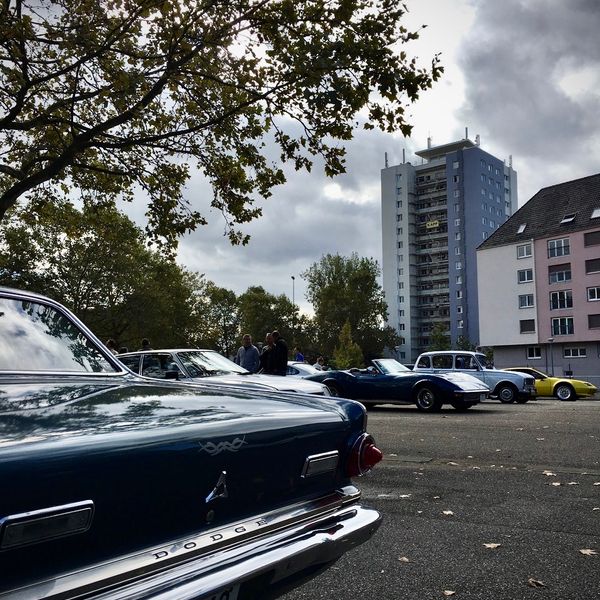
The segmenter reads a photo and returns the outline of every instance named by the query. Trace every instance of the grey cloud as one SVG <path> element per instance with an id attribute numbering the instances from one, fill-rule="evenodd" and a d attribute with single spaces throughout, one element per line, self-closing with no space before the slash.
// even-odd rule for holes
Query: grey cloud
<path id="1" fill-rule="evenodd" d="M 514 154 L 521 159 L 516 167 L 519 173 L 520 187 L 526 190 L 526 199 L 541 187 L 560 181 L 597 172 L 598 156 L 591 153 L 597 141 L 597 116 L 600 109 L 600 96 L 591 81 L 588 90 L 574 98 L 558 84 L 561 78 L 585 68 L 600 73 L 600 45 L 597 40 L 600 27 L 600 12 L 597 2 L 577 0 L 566 3 L 561 0 L 507 0 L 501 3 L 478 1 L 475 21 L 463 44 L 460 61 L 466 84 L 466 103 L 459 115 L 462 120 L 476 125 L 485 138 L 506 154 Z M 546 165 L 544 177 L 532 172 L 529 166 L 535 163 Z M 552 163 L 557 163 L 557 169 L 547 168 Z M 563 168 L 566 161 L 571 169 Z"/>

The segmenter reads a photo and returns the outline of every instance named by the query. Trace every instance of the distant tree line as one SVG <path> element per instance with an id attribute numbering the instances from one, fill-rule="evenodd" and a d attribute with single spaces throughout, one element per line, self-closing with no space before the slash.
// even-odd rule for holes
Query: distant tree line
<path id="1" fill-rule="evenodd" d="M 228 357 L 236 352 L 242 332 L 252 334 L 255 342 L 263 342 L 266 332 L 278 329 L 291 347 L 300 346 L 308 359 L 323 354 L 338 367 L 359 366 L 399 343 L 395 330 L 385 325 L 388 309 L 377 281 L 380 271 L 377 261 L 353 254 L 349 257 L 327 254 L 301 274 L 307 282 L 307 298 L 312 304 L 314 316 L 302 314 L 286 295 L 274 295 L 260 286 L 252 286 L 239 295 L 206 279 L 204 275 L 181 267 L 171 255 L 148 245 L 145 233 L 111 205 L 86 204 L 79 210 L 69 201 L 35 206 L 18 206 L 10 212 L 0 230 L 0 285 L 34 291 L 51 297 L 65 304 L 103 340 L 113 337 L 119 345 L 135 351 L 144 337 L 149 338 L 154 347 L 202 347 L 214 349 Z"/>

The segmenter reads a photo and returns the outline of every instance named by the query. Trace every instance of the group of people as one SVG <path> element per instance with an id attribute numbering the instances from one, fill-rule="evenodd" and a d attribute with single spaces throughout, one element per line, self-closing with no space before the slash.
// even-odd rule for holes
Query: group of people
<path id="1" fill-rule="evenodd" d="M 253 343 L 251 334 L 244 334 L 242 338 L 242 345 L 238 350 L 234 358 L 234 362 L 252 373 L 259 373 L 285 376 L 287 372 L 288 350 L 288 345 L 277 330 L 267 334 L 261 350 Z M 304 362 L 305 358 L 300 348 L 295 347 L 293 350 L 294 361 Z M 313 366 L 320 370 L 327 370 L 324 357 L 320 355 Z"/>
<path id="2" fill-rule="evenodd" d="M 252 373 L 258 372 L 275 375 L 285 376 L 287 371 L 288 352 L 288 348 L 287 344 L 278 331 L 276 330 L 267 334 L 261 351 L 252 343 L 252 338 L 250 334 L 244 334 L 242 338 L 242 345 L 239 349 L 233 361 Z"/>
<path id="3" fill-rule="evenodd" d="M 105 344 L 113 355 L 123 354 L 129 352 L 128 348 L 124 346 L 118 348 L 116 342 L 113 338 L 109 338 Z M 147 338 L 143 338 L 141 342 L 141 347 L 138 351 L 148 351 L 152 349 L 150 342 Z"/>

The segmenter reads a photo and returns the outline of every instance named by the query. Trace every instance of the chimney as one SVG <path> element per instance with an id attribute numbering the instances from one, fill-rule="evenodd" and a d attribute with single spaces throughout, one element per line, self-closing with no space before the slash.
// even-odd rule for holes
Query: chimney
<path id="1" fill-rule="evenodd" d="M 405 155 L 405 148 L 403 148 L 402 153 L 402 163 L 404 164 L 406 162 Z"/>
<path id="2" fill-rule="evenodd" d="M 427 139 L 427 148 L 430 149 L 432 144 L 432 139 L 430 135 Z"/>
<path id="3" fill-rule="evenodd" d="M 475 138 L 475 142 L 476 146 L 480 146 L 480 136 L 478 133 Z"/>
<path id="4" fill-rule="evenodd" d="M 388 166 L 388 153 L 386 152 L 384 153 L 385 159 L 385 168 L 388 168 L 389 164 Z"/>
<path id="5" fill-rule="evenodd" d="M 465 127 L 465 139 L 468 139 L 468 127 Z"/>

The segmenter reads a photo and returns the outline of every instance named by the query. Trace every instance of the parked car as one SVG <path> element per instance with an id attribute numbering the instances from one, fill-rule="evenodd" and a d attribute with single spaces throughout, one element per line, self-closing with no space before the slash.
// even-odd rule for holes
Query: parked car
<path id="1" fill-rule="evenodd" d="M 375 359 L 367 369 L 360 369 L 321 371 L 308 378 L 323 383 L 329 387 L 332 394 L 359 400 L 368 407 L 383 403 L 400 404 L 415 404 L 419 410 L 431 412 L 440 410 L 443 404 L 449 404 L 458 410 L 467 410 L 487 397 L 490 389 L 477 379 L 460 373 L 448 374 L 433 374 L 415 373 L 394 359 Z"/>
<path id="2" fill-rule="evenodd" d="M 363 506 L 353 478 L 366 472 L 382 458 L 366 428 L 366 409 L 355 401 L 295 393 L 253 391 L 244 387 L 210 383 L 184 384 L 140 377 L 129 372 L 89 330 L 61 305 L 39 295 L 0 288 L 0 537 L 0 599 L 5 600 L 61 599 L 114 600 L 271 598 L 300 583 L 373 535 L 381 520 L 377 511 Z"/>
<path id="3" fill-rule="evenodd" d="M 288 361 L 286 375 L 291 376 L 303 378 L 309 377 L 313 375 L 319 374 L 321 370 L 309 364 L 304 362 L 294 361 Z"/>
<path id="4" fill-rule="evenodd" d="M 329 392 L 326 386 L 313 382 L 300 379 L 283 377 L 274 375 L 252 374 L 244 368 L 225 357 L 212 350 L 186 349 L 163 349 L 158 350 L 131 352 L 118 355 L 118 359 L 136 374 L 152 378 L 188 381 L 196 381 L 209 377 L 214 383 L 239 384 L 265 390 L 275 390 L 291 392 L 300 392 L 328 396 Z"/>
<path id="5" fill-rule="evenodd" d="M 560 400 L 565 401 L 575 400 L 579 397 L 589 397 L 595 395 L 597 391 L 596 386 L 588 382 L 580 380 L 562 377 L 556 377 L 548 375 L 539 370 L 528 367 L 511 368 L 504 369 L 510 371 L 518 371 L 530 375 L 534 377 L 536 390 L 539 396 L 554 396 Z"/>
<path id="6" fill-rule="evenodd" d="M 503 404 L 512 402 L 525 403 L 537 395 L 533 376 L 523 373 L 495 369 L 484 353 L 467 351 L 432 351 L 423 353 L 418 358 L 413 369 L 414 372 L 443 374 L 460 372 L 469 374 L 481 380 L 492 390 L 491 395 L 498 398 Z"/>

